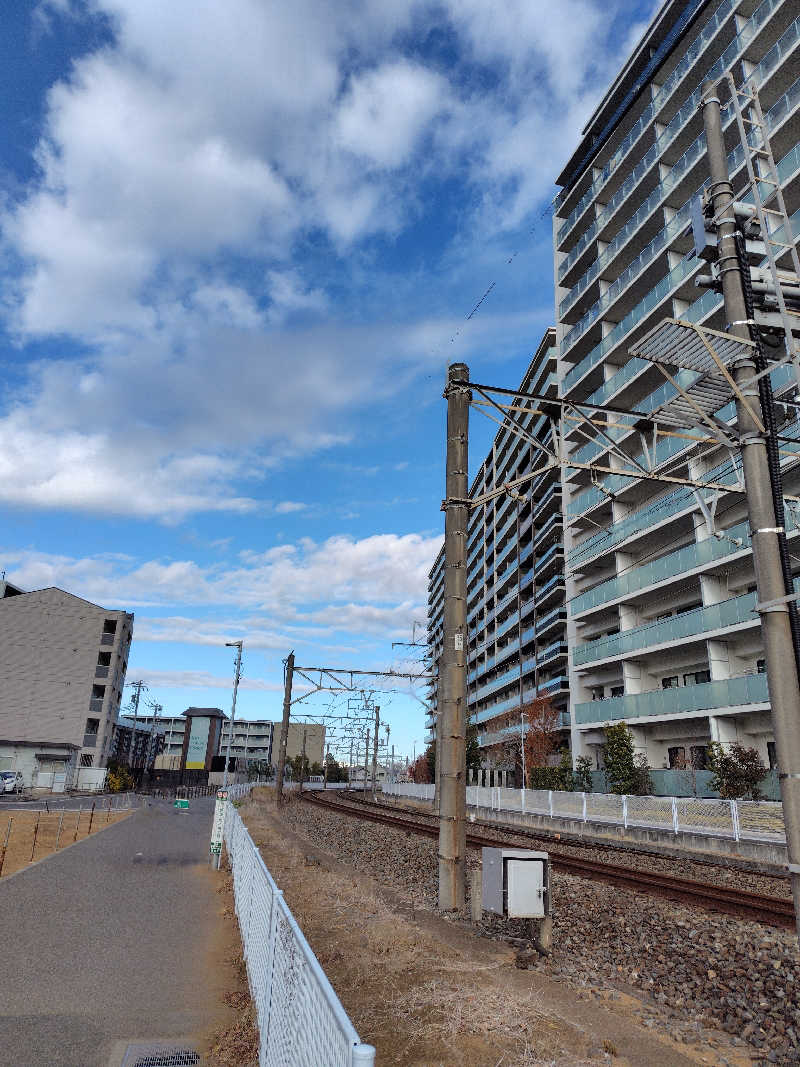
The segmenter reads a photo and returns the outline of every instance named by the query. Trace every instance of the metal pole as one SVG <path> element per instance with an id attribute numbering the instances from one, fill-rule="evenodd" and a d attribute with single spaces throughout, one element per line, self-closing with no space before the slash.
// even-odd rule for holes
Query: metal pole
<path id="1" fill-rule="evenodd" d="M 521 750 L 522 772 L 522 796 L 523 806 L 524 808 L 524 803 L 526 784 L 526 770 L 525 747 L 525 727 L 524 712 L 521 712 Z"/>
<path id="2" fill-rule="evenodd" d="M 239 640 L 234 642 L 226 642 L 226 647 L 236 647 L 237 651 L 234 679 L 231 716 L 230 720 L 228 741 L 227 743 L 222 786 L 223 791 L 227 786 L 231 747 L 236 708 L 237 696 L 241 670 L 241 659 L 242 655 L 243 641 Z"/>
<path id="3" fill-rule="evenodd" d="M 306 760 L 306 749 L 307 729 L 304 728 L 303 733 L 303 737 L 301 753 L 300 776 L 299 790 L 302 794 Z"/>
<path id="4" fill-rule="evenodd" d="M 368 770 L 370 737 L 371 735 L 369 729 L 367 729 L 366 736 L 364 770 L 363 789 L 364 797 L 366 794 Z"/>
<path id="5" fill-rule="evenodd" d="M 379 737 L 380 719 L 380 707 L 376 705 L 375 710 L 375 732 L 373 742 L 372 769 L 372 782 L 371 789 L 373 802 L 376 798 L 376 788 L 377 758 Z"/>
<path id="6" fill-rule="evenodd" d="M 468 365 L 457 363 L 449 367 L 445 395 L 447 403 L 446 498 L 442 505 L 445 512 L 444 646 L 440 661 L 439 682 L 439 722 L 441 726 L 440 754 L 441 758 L 439 820 L 439 909 L 443 911 L 463 910 L 465 905 L 466 797 L 466 670 L 467 642 L 465 554 L 468 518 L 468 436 L 470 391 L 455 381 L 469 381 Z"/>
<path id="7" fill-rule="evenodd" d="M 348 784 L 352 783 L 353 759 L 353 745 L 354 741 L 351 737 L 350 744 L 350 748 L 348 768 Z"/>
<path id="8" fill-rule="evenodd" d="M 737 399 L 737 419 L 751 532 L 758 602 L 779 602 L 760 610 L 773 729 L 776 742 L 788 857 L 798 934 L 800 925 L 800 691 L 778 541 L 765 439 L 747 408 Z M 722 282 L 728 333 L 749 341 L 748 317 L 736 244 L 736 227 L 732 205 L 734 197 L 728 173 L 717 86 L 707 82 L 703 86 L 702 106 L 708 152 L 713 210 L 717 225 L 718 261 Z M 739 361 L 732 370 L 737 384 L 751 380 L 756 370 L 751 357 Z M 758 385 L 745 386 L 743 392 L 754 411 L 762 412 Z"/>
<path id="9" fill-rule="evenodd" d="M 393 743 L 391 754 L 391 759 L 390 780 L 391 784 L 394 784 L 395 778 L 395 747 Z"/>
<path id="10" fill-rule="evenodd" d="M 291 703 L 292 685 L 294 666 L 294 654 L 292 650 L 287 658 L 285 669 L 285 687 L 281 728 L 278 756 L 278 764 L 276 776 L 276 802 L 279 806 L 283 800 L 283 780 L 285 771 L 286 753 Z"/>

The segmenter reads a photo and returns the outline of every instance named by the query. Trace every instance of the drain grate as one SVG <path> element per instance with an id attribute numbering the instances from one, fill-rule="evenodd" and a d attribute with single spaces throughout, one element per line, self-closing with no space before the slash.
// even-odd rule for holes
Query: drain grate
<path id="1" fill-rule="evenodd" d="M 193 1049 L 184 1045 L 178 1045 L 174 1043 L 152 1042 L 130 1044 L 125 1053 L 121 1067 L 196 1067 L 200 1062 L 199 1054 Z"/>

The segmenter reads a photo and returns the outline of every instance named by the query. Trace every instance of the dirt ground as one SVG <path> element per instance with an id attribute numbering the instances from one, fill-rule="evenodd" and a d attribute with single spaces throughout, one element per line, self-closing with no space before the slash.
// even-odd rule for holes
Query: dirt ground
<path id="1" fill-rule="evenodd" d="M 569 1066 L 592 1063 L 681 1065 L 720 1063 L 718 1050 L 684 1048 L 639 1026 L 633 1016 L 638 1002 L 626 1005 L 619 997 L 612 1006 L 533 972 L 516 970 L 514 948 L 480 938 L 428 912 L 421 912 L 366 876 L 342 864 L 296 834 L 277 816 L 271 803 L 263 800 L 246 804 L 241 815 L 362 1040 L 377 1046 L 377 1064 L 459 1064 L 491 1067 L 548 1063 Z M 733 1054 L 727 1063 L 743 1062 Z"/>
<path id="2" fill-rule="evenodd" d="M 13 810 L 0 813 L 0 877 L 8 876 L 45 857 L 74 843 L 128 816 L 129 810 L 107 812 L 98 806 L 92 815 L 90 806 L 81 811 L 41 812 Z"/>
<path id="3" fill-rule="evenodd" d="M 213 871 L 213 880 L 222 879 L 216 890 L 219 900 L 217 936 L 209 947 L 208 971 L 215 976 L 220 1004 L 219 1015 L 209 1032 L 201 1036 L 197 1046 L 207 1067 L 257 1067 L 259 1055 L 259 1041 L 254 1007 L 250 998 L 246 967 L 242 952 L 242 944 L 234 906 L 233 883 L 230 873 Z"/>

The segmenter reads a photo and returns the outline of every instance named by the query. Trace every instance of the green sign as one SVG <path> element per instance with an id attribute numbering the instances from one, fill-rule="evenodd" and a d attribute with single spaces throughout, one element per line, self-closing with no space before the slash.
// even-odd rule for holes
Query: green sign
<path id="1" fill-rule="evenodd" d="M 189 811 L 189 799 L 184 799 L 178 798 L 175 802 L 174 807 L 179 810 L 184 811 Z"/>

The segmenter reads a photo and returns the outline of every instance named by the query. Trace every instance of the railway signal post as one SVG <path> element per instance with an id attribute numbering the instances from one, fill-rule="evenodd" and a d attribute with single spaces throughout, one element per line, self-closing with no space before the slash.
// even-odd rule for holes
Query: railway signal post
<path id="1" fill-rule="evenodd" d="M 439 776 L 439 909 L 443 911 L 463 910 L 465 905 L 466 801 L 466 667 L 467 650 L 466 587 L 466 545 L 469 507 L 468 494 L 468 438 L 470 391 L 463 383 L 470 381 L 467 364 L 455 363 L 448 367 L 447 385 L 444 393 L 447 403 L 446 495 L 442 505 L 445 517 L 444 649 L 440 657 L 438 727 L 441 768 Z"/>

